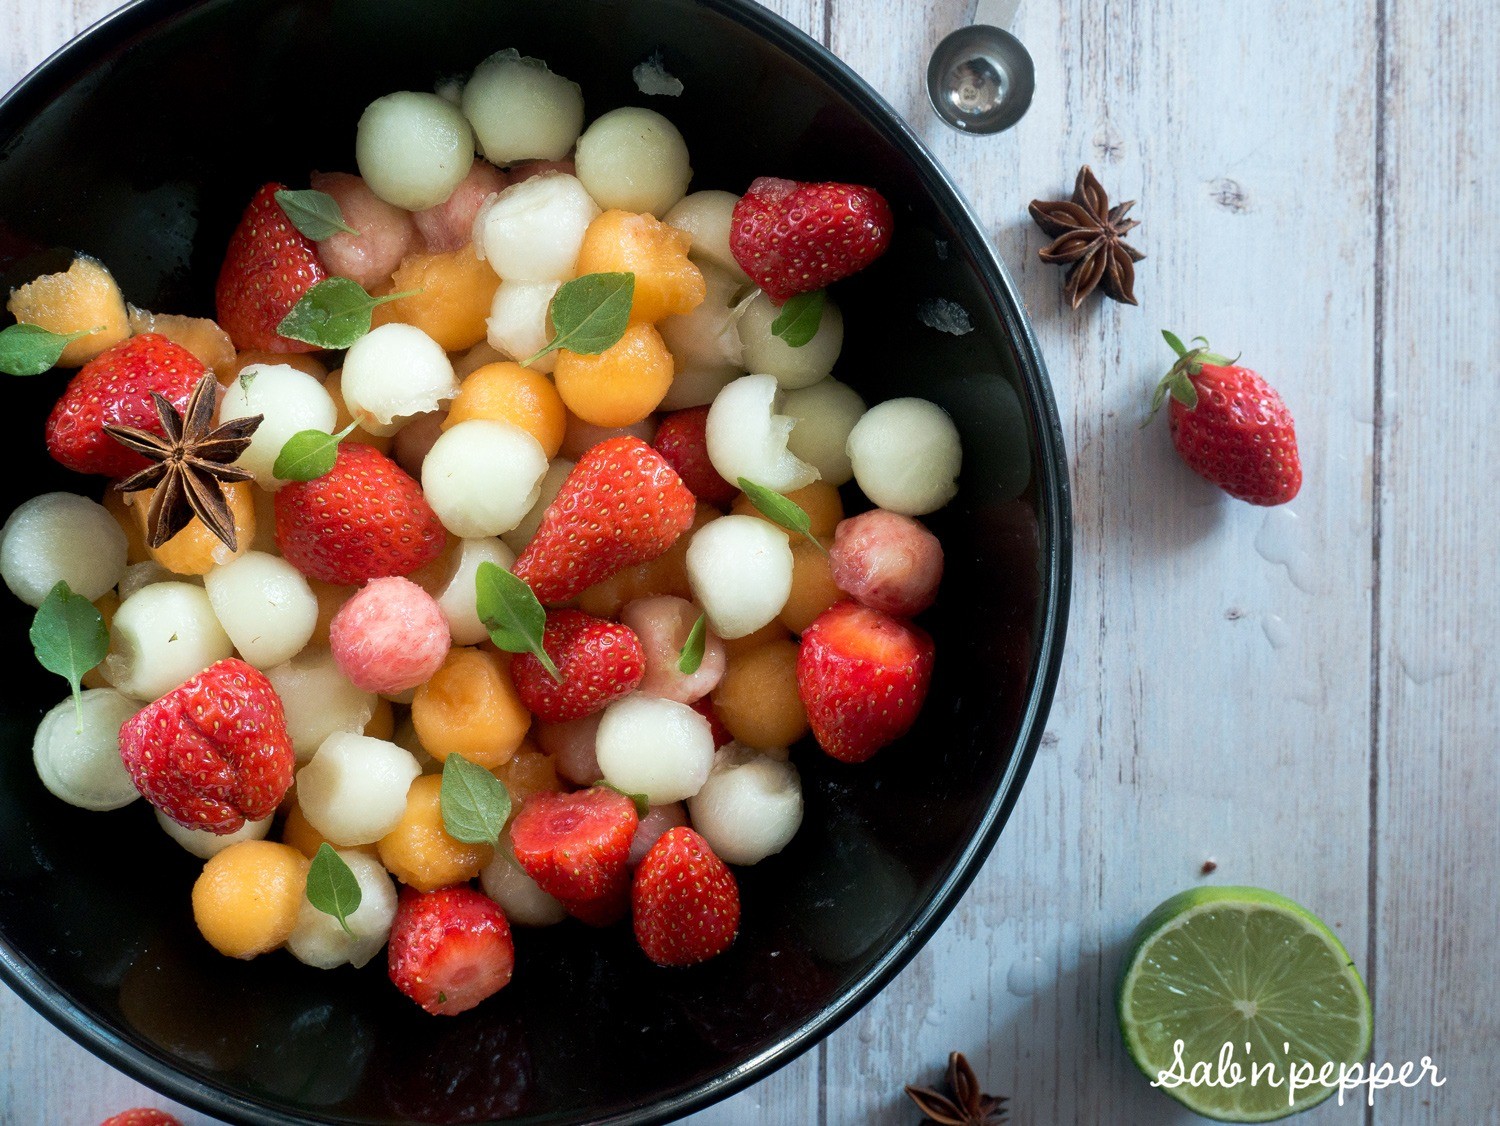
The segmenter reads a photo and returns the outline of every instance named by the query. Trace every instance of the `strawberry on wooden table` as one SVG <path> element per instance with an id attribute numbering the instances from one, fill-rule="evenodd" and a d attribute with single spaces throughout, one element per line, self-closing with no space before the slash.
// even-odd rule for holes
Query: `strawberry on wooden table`
<path id="1" fill-rule="evenodd" d="M 281 336 L 277 330 L 281 321 L 312 287 L 328 276 L 317 255 L 316 245 L 297 230 L 274 197 L 285 185 L 269 182 L 257 191 L 230 238 L 215 289 L 217 320 L 238 349 L 281 353 L 317 351 L 317 346 Z"/>
<path id="2" fill-rule="evenodd" d="M 628 626 L 574 610 L 548 611 L 542 645 L 564 679 L 556 681 L 533 653 L 522 653 L 514 659 L 510 672 L 522 704 L 537 718 L 545 722 L 560 723 L 590 715 L 632 691 L 641 682 L 645 671 L 645 655 L 639 638 Z"/>
<path id="3" fill-rule="evenodd" d="M 709 459 L 706 442 L 706 423 L 710 407 L 705 405 L 677 411 L 666 415 L 658 426 L 652 444 L 679 475 L 686 486 L 700 501 L 726 509 L 739 495 L 738 487 L 721 476 Z"/>
<path id="4" fill-rule="evenodd" d="M 729 247 L 737 263 L 777 305 L 798 294 L 817 290 L 863 269 L 887 250 L 894 220 L 888 203 L 875 189 L 846 183 L 807 183 L 772 177 L 758 177 L 733 208 Z"/>
<path id="5" fill-rule="evenodd" d="M 389 940 L 388 973 L 395 986 L 432 1015 L 457 1015 L 476 1006 L 509 983 L 514 965 L 514 946 L 508 921 L 497 903 L 464 884 L 423 893 L 407 887 L 401 892 Z"/>
<path id="6" fill-rule="evenodd" d="M 815 739 L 829 755 L 843 762 L 862 762 L 906 732 L 917 718 L 929 688 L 934 658 L 932 637 L 916 625 L 846 600 L 823 612 L 802 635 L 797 662 L 797 684 Z"/>
<path id="7" fill-rule="evenodd" d="M 513 852 L 520 867 L 545 891 L 567 904 L 610 899 L 626 884 L 629 849 L 639 821 L 633 799 L 605 786 L 569 793 L 542 791 L 528 797 L 510 827 Z"/>
<path id="8" fill-rule="evenodd" d="M 219 661 L 144 708 L 121 726 L 119 741 L 122 760 L 138 791 L 161 812 L 183 826 L 223 834 L 236 832 L 248 821 L 261 820 L 274 812 L 291 785 L 296 760 L 286 727 L 282 701 L 261 671 L 234 658 Z"/>
<path id="9" fill-rule="evenodd" d="M 696 831 L 680 826 L 665 833 L 647 853 L 635 873 L 631 893 L 634 932 L 641 949 L 654 963 L 664 966 L 689 966 L 726 952 L 737 934 L 740 916 L 740 899 L 736 878 Z"/>

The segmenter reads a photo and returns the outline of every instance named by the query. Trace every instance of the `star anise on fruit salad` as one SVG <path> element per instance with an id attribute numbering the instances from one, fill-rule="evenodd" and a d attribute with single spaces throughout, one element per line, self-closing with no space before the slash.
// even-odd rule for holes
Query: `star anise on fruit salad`
<path id="1" fill-rule="evenodd" d="M 947 1126 L 998 1126 L 1006 1121 L 1005 1098 L 988 1095 L 982 1092 L 973 1069 L 961 1052 L 950 1054 L 947 1078 L 952 1097 L 930 1088 L 906 1086 L 905 1091 L 929 1121 Z"/>
<path id="2" fill-rule="evenodd" d="M 217 380 L 209 373 L 195 385 L 182 414 L 160 393 L 151 393 L 164 436 L 127 426 L 105 425 L 103 430 L 118 442 L 150 459 L 154 463 L 117 484 L 122 493 L 154 488 L 147 514 L 147 543 L 153 548 L 160 547 L 190 522 L 194 514 L 231 551 L 237 550 L 236 526 L 223 491 L 223 484 L 252 478 L 251 471 L 231 464 L 243 453 L 264 416 L 236 418 L 209 429 L 217 402 Z"/>
<path id="3" fill-rule="evenodd" d="M 1138 304 L 1133 293 L 1134 263 L 1146 256 L 1124 242 L 1122 237 L 1140 222 L 1123 218 L 1134 205 L 1134 199 L 1110 208 L 1107 193 L 1087 165 L 1080 168 L 1071 200 L 1055 201 L 1033 200 L 1027 209 L 1034 220 L 1054 241 L 1038 253 L 1043 262 L 1072 265 L 1065 278 L 1064 293 L 1075 310 L 1096 287 L 1102 285 L 1105 294 L 1116 301 L 1133 305 Z"/>

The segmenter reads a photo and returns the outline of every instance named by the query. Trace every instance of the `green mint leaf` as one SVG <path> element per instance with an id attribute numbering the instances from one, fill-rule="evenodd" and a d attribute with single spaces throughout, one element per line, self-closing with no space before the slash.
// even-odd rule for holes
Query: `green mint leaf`
<path id="1" fill-rule="evenodd" d="M 498 648 L 511 653 L 533 653 L 558 684 L 564 679 L 542 645 L 546 621 L 545 612 L 528 584 L 494 563 L 486 561 L 480 564 L 475 576 L 476 592 L 476 612 Z"/>
<path id="2" fill-rule="evenodd" d="M 826 556 L 827 550 L 812 533 L 810 518 L 800 506 L 775 491 L 740 476 L 736 483 L 758 511 L 772 522 L 789 531 L 802 535 Z"/>
<path id="3" fill-rule="evenodd" d="M 1173 333 L 1167 330 L 1162 330 L 1162 336 L 1179 358 L 1186 356 L 1188 350 L 1179 338 Z"/>
<path id="4" fill-rule="evenodd" d="M 346 224 L 339 205 L 329 194 L 314 190 L 293 190 L 283 189 L 275 192 L 274 197 L 288 219 L 301 234 L 314 241 L 324 240 L 339 232 L 344 232 L 358 237 L 361 233 Z"/>
<path id="5" fill-rule="evenodd" d="M 272 474 L 281 480 L 309 481 L 321 477 L 332 470 L 336 461 L 338 446 L 354 429 L 357 424 L 352 422 L 335 436 L 313 429 L 297 432 L 284 444 L 273 465 Z"/>
<path id="6" fill-rule="evenodd" d="M 813 292 L 795 295 L 785 303 L 771 325 L 772 334 L 781 339 L 790 347 L 797 348 L 804 346 L 811 341 L 819 329 L 825 304 L 825 293 L 822 289 Z"/>
<path id="7" fill-rule="evenodd" d="M 283 318 L 276 329 L 280 335 L 327 349 L 346 349 L 370 331 L 372 310 L 378 305 L 411 295 L 415 291 L 372 297 L 357 283 L 344 277 L 331 277 L 314 285 Z"/>
<path id="8" fill-rule="evenodd" d="M 643 818 L 649 813 L 650 807 L 648 796 L 643 793 L 631 793 L 606 781 L 601 781 L 595 784 L 605 789 L 622 795 L 630 799 L 634 805 L 638 817 Z"/>
<path id="9" fill-rule="evenodd" d="M 455 753 L 450 753 L 444 761 L 440 791 L 440 805 L 445 830 L 449 836 L 462 843 L 495 845 L 510 813 L 511 799 L 505 785 L 490 772 Z"/>
<path id="10" fill-rule="evenodd" d="M 680 673 L 690 676 L 697 672 L 703 660 L 705 648 L 706 615 L 700 614 L 690 631 L 680 651 L 677 666 Z"/>
<path id="11" fill-rule="evenodd" d="M 103 330 L 98 328 L 67 334 L 55 334 L 37 325 L 22 322 L 0 330 L 0 373 L 16 376 L 30 376 L 42 374 L 54 367 L 70 342 Z"/>
<path id="12" fill-rule="evenodd" d="M 108 653 L 110 637 L 101 614 L 89 600 L 73 592 L 66 581 L 58 581 L 36 612 L 29 634 L 38 661 L 45 669 L 65 678 L 70 685 L 80 731 L 82 727 L 81 696 L 81 677 L 100 664 Z"/>
<path id="13" fill-rule="evenodd" d="M 635 274 L 628 272 L 588 274 L 563 284 L 552 298 L 549 310 L 555 333 L 553 339 L 540 351 L 523 362 L 526 367 L 555 349 L 564 348 L 579 354 L 598 355 L 619 341 L 628 327 L 635 286 Z"/>
<path id="14" fill-rule="evenodd" d="M 323 841 L 312 859 L 306 879 L 305 890 L 306 898 L 313 907 L 323 913 L 335 917 L 348 935 L 354 936 L 347 920 L 359 907 L 362 899 L 362 892 L 358 881 L 347 864 L 329 843 Z"/>

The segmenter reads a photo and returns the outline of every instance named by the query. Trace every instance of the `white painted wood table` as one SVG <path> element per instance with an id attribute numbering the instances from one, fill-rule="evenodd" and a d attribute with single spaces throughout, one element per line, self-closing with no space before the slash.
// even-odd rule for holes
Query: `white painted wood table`
<path id="1" fill-rule="evenodd" d="M 893 985 L 825 1043 L 762 1084 L 695 1118 L 694 1123 L 912 1123 L 903 1082 L 936 1080 L 949 1049 L 966 1051 L 989 1089 L 1012 1095 L 1016 1122 L 1137 1124 L 1195 1121 L 1144 1082 L 1122 1053 L 1111 1002 L 1122 943 L 1138 918 L 1168 894 L 1205 879 L 1275 887 L 1315 909 L 1339 932 L 1374 992 L 1376 1060 L 1435 1059 L 1447 1085 L 1380 1092 L 1373 1107 L 1323 1105 L 1308 1123 L 1500 1124 L 1500 956 L 1500 819 L 1496 496 L 1500 496 L 1499 193 L 1491 166 L 1500 134 L 1500 16 L 1487 0 L 1118 0 L 1025 0 L 1015 28 L 1037 60 L 1037 97 L 1011 133 L 978 139 L 945 131 L 926 106 L 922 82 L 928 51 L 974 11 L 964 0 L 776 0 L 772 5 L 863 73 L 915 126 L 963 187 L 1020 285 L 1051 368 L 1073 467 L 1077 557 L 1068 658 L 1047 734 L 1006 834 L 953 917 Z M 1273 378 L 1296 414 L 1307 482 L 1294 504 L 1271 512 L 1230 501 L 1190 474 L 1171 452 L 1164 424 L 1138 429 L 1149 390 L 1168 360 L 1159 328 L 1204 334 Z M 0 990 L 0 1123 L 87 1126 L 128 1105 L 165 1103 L 74 1045 L 10 994 Z M 1137 310 L 1093 300 L 1075 314 L 1060 299 L 1061 271 L 1035 259 L 1043 240 L 1024 213 L 1029 198 L 1064 196 L 1080 163 L 1092 164 L 1114 199 L 1139 199 Z M 111 0 L 6 0 L 0 12 L 0 88 L 112 6 Z"/>

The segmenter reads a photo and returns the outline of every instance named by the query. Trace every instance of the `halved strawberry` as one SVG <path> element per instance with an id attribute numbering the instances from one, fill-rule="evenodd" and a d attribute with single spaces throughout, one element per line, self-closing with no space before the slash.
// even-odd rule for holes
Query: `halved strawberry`
<path id="1" fill-rule="evenodd" d="M 651 961 L 664 966 L 687 966 L 712 958 L 728 949 L 737 934 L 740 915 L 739 886 L 730 870 L 716 855 L 700 835 L 688 827 L 672 828 L 650 849 L 636 871 L 632 888 L 633 927 L 639 946 Z"/>
<path id="2" fill-rule="evenodd" d="M 406 887 L 400 896 L 389 940 L 388 973 L 395 986 L 432 1015 L 454 1015 L 470 1010 L 509 983 L 514 965 L 514 946 L 508 921 L 496 902 L 463 884 L 424 893 Z"/>
<path id="3" fill-rule="evenodd" d="M 317 346 L 279 336 L 277 329 L 283 318 L 314 285 L 326 278 L 326 272 L 318 258 L 315 244 L 296 229 L 273 197 L 286 185 L 268 182 L 255 194 L 230 238 L 215 288 L 217 319 L 237 349 L 284 353 L 317 351 Z"/>
<path id="4" fill-rule="evenodd" d="M 603 786 L 572 793 L 539 792 L 526 799 L 510 827 L 513 852 L 519 865 L 543 890 L 565 902 L 603 899 L 618 889 L 627 869 L 630 845 L 639 820 L 632 798 Z"/>
<path id="5" fill-rule="evenodd" d="M 635 689 L 644 676 L 645 658 L 640 639 L 628 626 L 574 610 L 548 611 L 542 646 L 563 677 L 561 684 L 553 678 L 535 655 L 525 652 L 513 660 L 510 673 L 521 701 L 533 715 L 544 722 L 559 723 L 592 714 Z"/>

